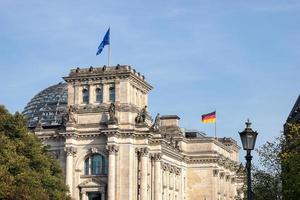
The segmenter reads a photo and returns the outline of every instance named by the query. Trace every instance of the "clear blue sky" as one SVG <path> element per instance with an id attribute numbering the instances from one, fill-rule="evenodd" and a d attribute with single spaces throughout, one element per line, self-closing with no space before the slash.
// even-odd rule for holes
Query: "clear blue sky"
<path id="1" fill-rule="evenodd" d="M 14 0 L 0 0 L 0 65 L 1 69 L 0 100 L 11 112 L 22 111 L 28 101 L 41 90 L 60 81 L 62 77 L 68 74 L 70 68 L 88 66 L 101 66 L 107 63 L 107 49 L 99 56 L 95 56 L 97 48 L 109 25 L 111 26 L 112 64 L 129 64 L 145 75 L 148 81 L 154 88 L 150 95 L 149 110 L 154 117 L 157 112 L 164 114 L 176 114 L 180 116 L 182 127 L 202 130 L 209 135 L 213 135 L 213 126 L 200 123 L 201 114 L 217 110 L 218 135 L 232 137 L 240 142 L 238 131 L 244 130 L 244 123 L 249 116 L 255 129 L 259 132 L 258 145 L 279 136 L 283 125 L 300 91 L 300 1 L 264 0 L 245 1 L 235 0 L 198 0 L 192 1 L 182 0 L 164 1 L 160 0 L 144 1 L 103 1 L 89 0 L 63 1 L 53 0 L 49 1 L 35 0 L 20 1 Z"/>

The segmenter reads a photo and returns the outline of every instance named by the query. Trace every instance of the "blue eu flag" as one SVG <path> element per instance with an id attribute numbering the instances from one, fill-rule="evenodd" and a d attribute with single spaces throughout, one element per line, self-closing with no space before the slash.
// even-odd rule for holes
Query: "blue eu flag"
<path id="1" fill-rule="evenodd" d="M 99 55 L 102 51 L 105 46 L 110 44 L 110 28 L 109 28 L 106 33 L 103 39 L 98 48 L 98 50 L 96 54 L 97 55 Z"/>

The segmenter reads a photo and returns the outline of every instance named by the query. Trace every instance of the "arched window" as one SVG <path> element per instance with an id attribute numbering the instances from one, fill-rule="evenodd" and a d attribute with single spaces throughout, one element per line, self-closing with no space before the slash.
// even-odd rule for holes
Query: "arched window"
<path id="1" fill-rule="evenodd" d="M 86 157 L 85 164 L 85 175 L 94 175 L 107 174 L 107 161 L 103 155 L 97 154 L 92 154 L 92 155 L 87 158 Z"/>
<path id="2" fill-rule="evenodd" d="M 86 104 L 90 103 L 89 102 L 89 93 L 88 89 L 83 89 L 82 92 L 82 102 Z"/>
<path id="3" fill-rule="evenodd" d="M 102 89 L 101 88 L 97 88 L 96 91 L 96 102 L 98 103 L 102 103 L 103 101 L 103 96 Z"/>
<path id="4" fill-rule="evenodd" d="M 112 85 L 109 89 L 109 98 L 110 102 L 115 102 L 115 87 L 113 86 Z"/>

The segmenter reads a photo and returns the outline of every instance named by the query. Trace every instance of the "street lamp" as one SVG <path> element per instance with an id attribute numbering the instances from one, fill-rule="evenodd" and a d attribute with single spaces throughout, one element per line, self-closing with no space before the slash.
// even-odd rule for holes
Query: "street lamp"
<path id="1" fill-rule="evenodd" d="M 252 158 L 251 154 L 251 150 L 253 150 L 255 146 L 256 138 L 258 134 L 258 133 L 253 131 L 250 126 L 251 126 L 251 121 L 250 123 L 249 118 L 246 123 L 246 127 L 244 131 L 243 132 L 239 132 L 241 139 L 243 147 L 243 149 L 247 151 L 247 155 L 245 156 L 247 163 L 246 161 L 247 179 L 247 200 L 253 200 L 251 186 L 251 162 Z"/>

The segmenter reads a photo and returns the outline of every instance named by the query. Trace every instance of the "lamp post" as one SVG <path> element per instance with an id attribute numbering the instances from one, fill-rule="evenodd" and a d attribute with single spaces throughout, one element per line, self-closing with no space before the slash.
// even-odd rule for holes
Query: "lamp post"
<path id="1" fill-rule="evenodd" d="M 253 150 L 255 145 L 257 134 L 258 136 L 258 133 L 253 131 L 251 127 L 251 123 L 248 118 L 246 123 L 246 127 L 244 131 L 240 132 L 239 132 L 241 139 L 243 147 L 243 149 L 247 151 L 247 155 L 245 156 L 247 163 L 246 161 L 247 179 L 247 200 L 253 200 L 252 192 L 251 187 L 251 162 L 252 158 L 251 154 L 251 150 Z"/>

